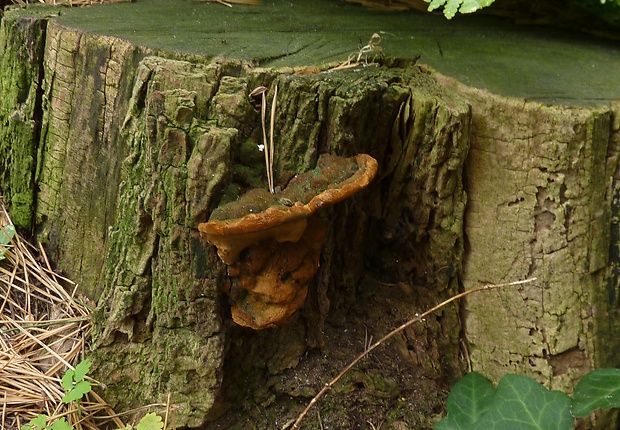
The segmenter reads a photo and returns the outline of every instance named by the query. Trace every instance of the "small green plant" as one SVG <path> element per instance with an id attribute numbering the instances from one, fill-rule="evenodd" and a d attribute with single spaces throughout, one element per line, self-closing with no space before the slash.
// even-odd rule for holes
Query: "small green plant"
<path id="1" fill-rule="evenodd" d="M 61 379 L 61 385 L 66 393 L 61 399 L 63 403 L 68 404 L 74 400 L 78 407 L 78 415 L 80 408 L 80 401 L 92 388 L 91 384 L 85 380 L 86 375 L 90 369 L 91 363 L 87 358 L 78 364 L 74 369 L 68 369 Z M 22 430 L 75 430 L 75 427 L 67 422 L 65 418 L 54 419 L 40 413 L 37 417 L 31 420 L 29 424 L 22 427 Z M 118 430 L 161 430 L 165 427 L 161 417 L 154 413 L 146 413 L 135 427 L 130 425 Z"/>
<path id="2" fill-rule="evenodd" d="M 0 260 L 6 259 L 5 254 L 8 249 L 8 246 L 15 235 L 16 230 L 12 223 L 4 226 L 0 226 Z"/>
<path id="3" fill-rule="evenodd" d="M 47 425 L 47 421 L 50 420 L 48 416 L 41 414 L 35 418 L 27 425 L 22 427 L 22 430 L 72 430 L 74 429 L 64 418 L 56 420 L 51 425 Z"/>
<path id="4" fill-rule="evenodd" d="M 61 380 L 61 386 L 67 393 L 61 398 L 62 402 L 67 404 L 73 401 L 76 401 L 79 408 L 79 404 L 84 395 L 91 391 L 92 388 L 90 383 L 84 379 L 91 366 L 91 362 L 87 359 L 85 359 L 76 366 L 74 370 L 71 369 L 67 370 Z"/>
<path id="5" fill-rule="evenodd" d="M 563 392 L 548 389 L 527 375 L 506 374 L 499 382 L 497 388 L 487 379 L 478 372 L 471 372 L 459 380 L 452 389 L 447 400 L 447 416 L 434 426 L 434 430 L 491 430 L 498 429 L 543 430 L 570 430 L 573 426 L 574 418 L 589 416 L 593 411 L 600 408 L 607 409 L 620 407 L 620 369 L 598 369 L 590 372 L 581 379 L 577 385 L 572 399 Z"/>

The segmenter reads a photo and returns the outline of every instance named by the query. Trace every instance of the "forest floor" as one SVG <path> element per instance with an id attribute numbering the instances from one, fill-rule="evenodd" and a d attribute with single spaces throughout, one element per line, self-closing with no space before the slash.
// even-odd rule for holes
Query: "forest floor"
<path id="1" fill-rule="evenodd" d="M 427 337 L 421 335 L 428 329 L 424 320 L 399 333 L 372 351 L 338 381 L 309 411 L 302 424 L 303 429 L 319 429 L 420 430 L 429 429 L 445 412 L 445 402 L 450 386 L 436 379 L 440 357 L 427 357 L 428 346 L 420 343 Z M 368 347 L 400 324 L 413 318 L 410 301 L 405 299 L 413 293 L 406 285 L 388 285 L 368 279 L 359 286 L 357 304 L 339 321 L 328 320 L 324 333 L 325 346 L 307 352 L 296 367 L 271 378 L 243 408 L 230 411 L 206 428 L 219 430 L 230 429 L 284 429 L 290 426 L 321 388 L 333 378 Z"/>

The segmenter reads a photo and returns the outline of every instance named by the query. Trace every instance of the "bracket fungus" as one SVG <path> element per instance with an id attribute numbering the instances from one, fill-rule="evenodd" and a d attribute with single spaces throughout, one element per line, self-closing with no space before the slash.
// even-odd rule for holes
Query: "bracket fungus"
<path id="1" fill-rule="evenodd" d="M 254 189 L 247 192 L 234 202 L 228 203 L 214 210 L 208 222 L 199 224 L 198 228 L 205 240 L 216 247 L 221 260 L 229 266 L 228 271 L 230 282 L 228 292 L 231 298 L 233 320 L 239 325 L 259 329 L 285 324 L 304 303 L 308 284 L 313 278 L 319 266 L 319 259 L 325 233 L 322 221 L 316 214 L 319 209 L 327 207 L 343 200 L 363 189 L 371 182 L 377 172 L 377 161 L 369 155 L 361 154 L 350 158 L 327 155 L 321 155 L 315 169 L 292 178 L 284 190 L 274 195 L 263 189 Z"/>

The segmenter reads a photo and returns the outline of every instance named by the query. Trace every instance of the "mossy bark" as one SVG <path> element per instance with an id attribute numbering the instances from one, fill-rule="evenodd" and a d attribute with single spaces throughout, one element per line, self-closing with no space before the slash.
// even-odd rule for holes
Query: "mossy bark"
<path id="1" fill-rule="evenodd" d="M 0 193 L 10 208 L 10 215 L 15 225 L 27 231 L 31 230 L 34 211 L 34 195 L 36 163 L 40 132 L 42 93 L 41 88 L 43 49 L 45 38 L 46 21 L 32 15 L 11 15 L 2 19 L 0 27 L 0 120 L 0 160 Z"/>
<path id="2" fill-rule="evenodd" d="M 43 63 L 43 119 L 38 157 L 36 224 L 38 239 L 48 243 L 58 267 L 80 284 L 84 294 L 95 299 L 100 296 L 104 259 L 106 253 L 108 229 L 116 220 L 120 164 L 127 150 L 119 138 L 119 128 L 124 118 L 137 64 L 144 55 L 141 50 L 122 40 L 76 32 L 62 28 L 51 21 L 48 26 Z"/>

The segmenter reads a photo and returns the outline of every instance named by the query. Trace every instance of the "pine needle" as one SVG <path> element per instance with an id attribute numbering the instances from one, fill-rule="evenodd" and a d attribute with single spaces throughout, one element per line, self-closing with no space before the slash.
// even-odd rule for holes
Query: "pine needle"
<path id="1" fill-rule="evenodd" d="M 40 414 L 47 414 L 52 420 L 64 416 L 77 429 L 96 430 L 111 419 L 97 418 L 102 415 L 115 416 L 114 411 L 94 392 L 89 392 L 81 402 L 82 415 L 80 419 L 74 405 L 64 404 L 61 400 L 65 393 L 60 384 L 62 375 L 82 360 L 84 351 L 91 332 L 90 309 L 75 297 L 76 287 L 74 283 L 54 272 L 42 246 L 34 247 L 16 234 L 0 262 L 0 367 L 0 387 L 2 407 L 1 429 L 19 428 Z M 0 228 L 12 223 L 0 200 Z M 125 426 L 120 419 L 113 419 L 114 425 L 120 428 Z M 69 293 L 64 287 L 71 288 Z"/>

